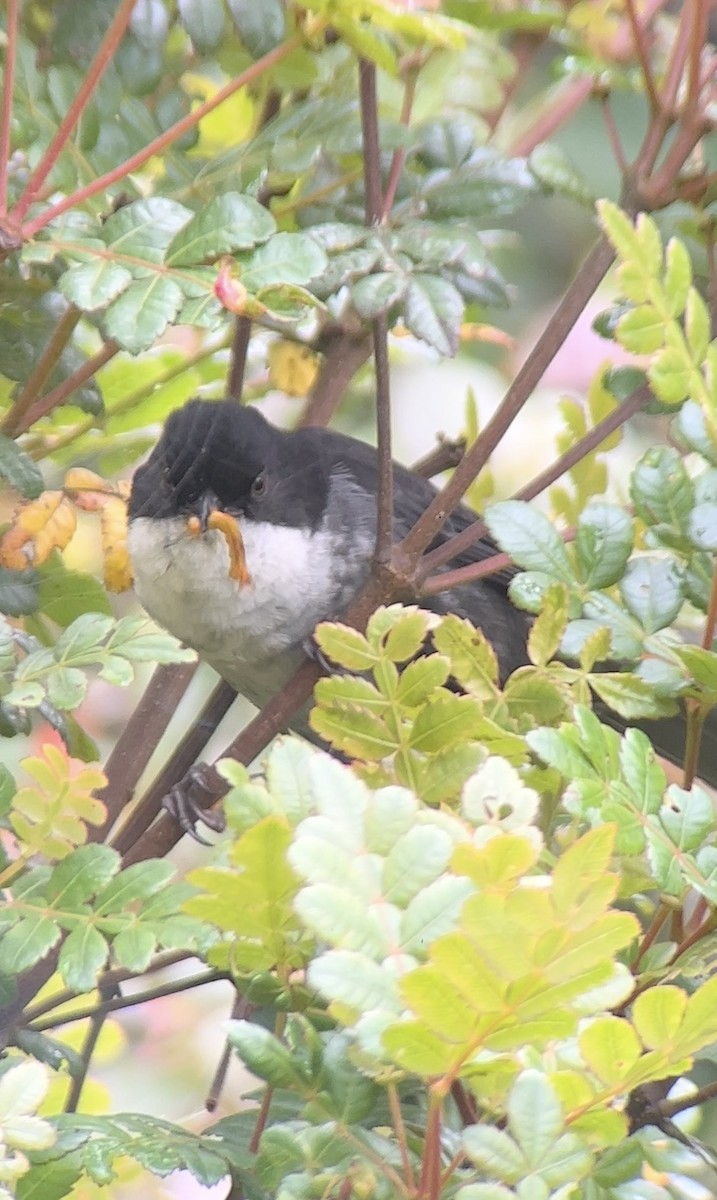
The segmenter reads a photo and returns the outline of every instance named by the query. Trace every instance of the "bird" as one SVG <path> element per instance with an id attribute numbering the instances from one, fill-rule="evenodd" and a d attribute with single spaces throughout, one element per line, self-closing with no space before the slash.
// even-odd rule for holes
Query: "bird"
<path id="1" fill-rule="evenodd" d="M 150 617 L 196 652 L 232 687 L 260 708 L 281 689 L 303 660 L 319 622 L 338 619 L 368 578 L 375 548 L 379 468 L 376 449 L 358 439 L 327 428 L 308 427 L 286 430 L 273 426 L 256 407 L 233 400 L 214 401 L 194 399 L 170 415 L 154 450 L 134 474 L 128 512 L 128 546 L 138 598 Z M 467 584 L 421 599 L 421 605 L 440 615 L 455 613 L 481 630 L 496 652 L 501 682 L 526 663 L 530 617 L 513 605 L 507 590 L 516 568 L 508 568 Z M 396 542 L 407 534 L 438 492 L 431 482 L 396 462 L 393 483 L 393 532 Z M 636 724 L 648 729 L 658 753 L 679 764 L 683 755 L 685 722 L 683 716 Z M 249 582 L 242 587 L 233 575 L 227 536 L 211 519 L 219 511 L 237 522 Z M 462 503 L 450 515 L 430 548 L 437 547 L 476 521 L 477 513 Z M 443 571 L 481 561 L 499 552 L 488 534 L 451 559 Z M 705 729 L 699 772 L 717 786 L 717 730 Z M 304 708 L 291 720 L 290 728 L 317 742 Z M 608 712 L 608 722 L 622 729 L 626 723 Z"/>

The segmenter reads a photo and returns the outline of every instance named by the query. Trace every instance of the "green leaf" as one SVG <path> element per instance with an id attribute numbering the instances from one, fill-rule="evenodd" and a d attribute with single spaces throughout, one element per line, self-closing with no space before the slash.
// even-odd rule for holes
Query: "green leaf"
<path id="1" fill-rule="evenodd" d="M 366 1012 L 376 1009 L 394 1010 L 397 1003 L 395 982 L 388 973 L 365 956 L 352 950 L 329 950 L 312 961 L 308 969 L 308 982 L 330 1001 L 338 1001 L 359 1012 Z"/>
<path id="2" fill-rule="evenodd" d="M 514 1139 L 519 1143 L 530 1169 L 538 1169 L 543 1166 L 551 1148 L 563 1128 L 563 1110 L 557 1095 L 546 1076 L 541 1071 L 528 1069 L 519 1075 L 510 1091 L 507 1110 L 508 1128 Z"/>
<path id="3" fill-rule="evenodd" d="M 47 696 L 51 703 L 60 710 L 71 710 L 77 708 L 83 701 L 87 692 L 88 680 L 83 672 L 75 668 L 58 668 L 49 675 L 47 681 Z"/>
<path id="4" fill-rule="evenodd" d="M 649 355 L 663 347 L 665 336 L 665 321 L 651 304 L 644 304 L 631 309 L 619 320 L 616 331 L 618 342 L 631 353 Z"/>
<path id="5" fill-rule="evenodd" d="M 363 899 L 349 894 L 343 888 L 325 883 L 317 883 L 304 888 L 295 898 L 295 908 L 307 928 L 316 933 L 321 941 L 338 948 L 351 950 L 378 960 L 385 958 L 390 952 L 391 946 L 388 936 L 387 922 L 390 914 L 390 908 L 383 904 L 381 918 L 375 913 L 367 912 Z"/>
<path id="6" fill-rule="evenodd" d="M 452 171 L 442 171 L 429 174 L 423 193 L 430 215 L 439 218 L 487 218 L 494 220 L 499 216 L 511 213 L 537 191 L 535 180 L 523 159 L 507 160 L 498 156 L 493 150 L 481 149 L 473 154 L 470 162 Z"/>
<path id="7" fill-rule="evenodd" d="M 627 720 L 635 720 L 674 715 L 678 706 L 671 699 L 660 697 L 652 686 L 635 674 L 627 672 L 594 672 L 589 677 L 591 687 L 609 707 Z"/>
<path id="8" fill-rule="evenodd" d="M 433 632 L 433 641 L 436 649 L 450 660 L 450 672 L 467 692 L 481 700 L 490 701 L 496 699 L 499 673 L 497 660 L 494 650 L 481 631 L 474 628 L 471 623 L 450 613 Z"/>
<path id="9" fill-rule="evenodd" d="M 667 984 L 647 989 L 638 995 L 632 1004 L 631 1017 L 636 1030 L 645 1047 L 649 1049 L 660 1049 L 673 1038 L 682 1023 L 688 1000 L 687 993 L 680 988 Z"/>
<path id="10" fill-rule="evenodd" d="M 199 53 L 204 54 L 216 48 L 220 43 L 224 30 L 225 20 L 222 0 L 178 0 L 178 10 L 179 18 Z"/>
<path id="11" fill-rule="evenodd" d="M 106 246 L 120 259 L 124 257 L 146 261 L 157 264 L 163 261 L 166 250 L 176 233 L 184 226 L 191 215 L 190 210 L 173 200 L 163 197 L 155 196 L 133 202 L 120 208 L 109 216 L 102 227 L 102 236 Z"/>
<path id="12" fill-rule="evenodd" d="M 355 707 L 324 706 L 324 697 L 331 696 L 331 690 L 328 686 L 321 690 L 322 705 L 314 708 L 310 715 L 310 727 L 329 743 L 347 754 L 370 761 L 379 761 L 396 750 L 399 742 L 381 717 Z"/>
<path id="13" fill-rule="evenodd" d="M 276 47 L 286 37 L 286 16 L 281 0 L 263 0 L 259 6 L 251 0 L 228 0 L 229 9 L 234 25 L 245 48 L 254 59 L 260 58 Z"/>
<path id="14" fill-rule="evenodd" d="M 255 1075 L 264 1080 L 272 1087 L 278 1088 L 296 1086 L 300 1083 L 290 1051 L 281 1041 L 263 1027 L 244 1020 L 232 1020 L 227 1023 L 227 1038 L 246 1067 Z"/>
<path id="15" fill-rule="evenodd" d="M 579 1038 L 580 1052 L 589 1068 L 605 1086 L 610 1087 L 620 1083 L 627 1075 L 630 1069 L 638 1060 L 642 1053 L 642 1046 L 631 1024 L 626 1020 L 612 1016 L 603 1016 L 595 1019 L 584 1029 Z"/>
<path id="16" fill-rule="evenodd" d="M 84 311 L 93 311 L 104 307 L 122 293 L 132 281 L 132 272 L 123 265 L 104 258 L 98 258 L 72 265 L 64 274 L 59 281 L 60 290 L 69 301 Z"/>
<path id="17" fill-rule="evenodd" d="M 666 246 L 664 285 L 665 293 L 670 305 L 670 312 L 673 317 L 679 317 L 684 311 L 692 281 L 692 266 L 689 254 L 684 242 L 676 238 L 671 238 Z"/>
<path id="18" fill-rule="evenodd" d="M 232 252 L 250 249 L 258 243 L 266 241 L 275 230 L 276 224 L 268 210 L 252 197 L 234 192 L 228 192 L 214 198 L 179 230 L 167 248 L 165 262 L 171 266 L 188 266 Z"/>
<path id="19" fill-rule="evenodd" d="M 404 318 L 407 328 L 417 337 L 426 342 L 443 355 L 452 356 L 457 352 L 460 328 L 464 312 L 464 301 L 455 286 L 439 276 L 415 273 L 411 276 L 405 293 Z"/>
<path id="20" fill-rule="evenodd" d="M 395 272 L 379 272 L 365 276 L 354 283 L 351 289 L 351 298 L 358 313 L 366 320 L 370 320 L 387 311 L 402 300 L 406 293 L 408 285 L 408 277 L 404 273 Z"/>
<path id="21" fill-rule="evenodd" d="M 12 617 L 27 615 L 36 611 L 38 606 L 39 575 L 35 569 L 16 571 L 0 567 L 0 612 Z"/>
<path id="22" fill-rule="evenodd" d="M 534 148 L 527 161 L 531 171 L 543 188 L 568 197 L 584 205 L 593 205 L 595 197 L 586 179 L 573 163 L 562 148 L 553 143 L 541 143 Z"/>
<path id="23" fill-rule="evenodd" d="M 10 486 L 29 499 L 36 499 L 44 489 L 44 480 L 40 470 L 27 453 L 22 450 L 15 441 L 0 434 L 0 478 L 4 478 Z"/>
<path id="24" fill-rule="evenodd" d="M 649 525 L 664 523 L 683 530 L 690 511 L 694 504 L 694 489 L 681 457 L 675 449 L 666 447 L 654 447 L 646 452 L 632 473 L 630 484 L 630 494 L 638 516 Z"/>
<path id="25" fill-rule="evenodd" d="M 336 623 L 325 622 L 318 625 L 313 634 L 322 653 L 333 662 L 352 671 L 362 671 L 369 670 L 376 665 L 379 660 L 377 653 L 371 648 L 365 637 L 353 628 Z"/>
<path id="26" fill-rule="evenodd" d="M 463 1133 L 463 1147 L 470 1160 L 489 1174 L 510 1182 L 518 1182 L 523 1178 L 526 1165 L 518 1146 L 506 1132 L 489 1125 L 468 1126 Z"/>
<path id="27" fill-rule="evenodd" d="M 407 708 L 417 708 L 429 698 L 435 690 L 446 682 L 451 669 L 450 659 L 440 655 L 428 655 L 408 664 L 401 673 L 395 697 L 397 703 Z"/>
<path id="28" fill-rule="evenodd" d="M 40 582 L 38 597 L 40 612 L 64 628 L 83 613 L 99 613 L 111 616 L 111 607 L 105 590 L 94 577 L 82 572 L 67 569 L 60 554 L 56 551 L 38 571 Z"/>
<path id="29" fill-rule="evenodd" d="M 106 963 L 109 955 L 109 948 L 106 940 L 97 928 L 90 925 L 82 925 L 72 930 L 63 944 L 58 961 L 58 969 L 66 986 L 79 993 L 89 991 L 95 986 L 99 973 Z"/>
<path id="30" fill-rule="evenodd" d="M 639 620 L 646 632 L 653 633 L 672 624 L 680 611 L 684 597 L 681 571 L 675 560 L 644 556 L 634 560 L 629 564 L 620 584 L 620 592 L 628 611 Z"/>
<path id="31" fill-rule="evenodd" d="M 566 589 L 555 583 L 548 591 L 545 598 L 545 606 L 530 630 L 528 642 L 528 651 L 531 662 L 539 666 L 544 666 L 555 657 L 559 648 L 567 622 L 569 598 Z"/>
<path id="32" fill-rule="evenodd" d="M 327 264 L 326 254 L 307 233 L 279 232 L 270 237 L 248 258 L 244 260 L 241 273 L 241 282 L 249 291 L 256 292 L 275 284 L 307 284 L 314 278 L 321 275 Z"/>
<path id="33" fill-rule="evenodd" d="M 60 939 L 61 933 L 59 926 L 39 911 L 22 919 L 0 937 L 0 971 L 13 975 L 20 973 L 32 966 L 43 958 Z"/>
<path id="34" fill-rule="evenodd" d="M 470 738 L 482 711 L 479 702 L 468 696 L 446 696 L 430 700 L 420 709 L 416 715 L 410 735 L 410 744 L 413 749 L 423 753 L 433 754 L 445 749 L 449 746 Z"/>
<path id="35" fill-rule="evenodd" d="M 152 345 L 175 317 L 183 301 L 183 293 L 178 284 L 171 278 L 157 274 L 151 277 L 135 280 L 106 310 L 104 318 L 105 332 L 131 354 L 137 354 Z"/>
<path id="36" fill-rule="evenodd" d="M 575 543 L 575 549 L 580 576 L 587 586 L 594 588 L 610 587 L 622 578 L 632 548 L 634 535 L 634 521 L 624 510 L 615 505 L 594 501 L 585 508 L 578 519 Z"/>
<path id="37" fill-rule="evenodd" d="M 563 541 L 547 517 L 527 504 L 519 501 L 506 501 L 492 505 L 485 514 L 485 520 L 491 533 L 502 549 L 510 555 L 518 565 L 528 570 L 543 572 L 565 583 L 574 583 L 574 575 Z"/>

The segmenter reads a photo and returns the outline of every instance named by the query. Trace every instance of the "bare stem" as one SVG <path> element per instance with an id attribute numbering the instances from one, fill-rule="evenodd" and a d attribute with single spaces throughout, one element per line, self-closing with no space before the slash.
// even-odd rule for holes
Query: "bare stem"
<path id="1" fill-rule="evenodd" d="M 571 447 L 549 467 L 516 492 L 514 498 L 526 501 L 533 499 L 599 447 L 601 443 L 639 411 L 649 400 L 651 393 L 647 386 L 638 389 L 625 401 L 594 426 L 588 433 Z M 487 533 L 485 522 L 479 519 L 460 533 L 422 558 L 417 575 L 418 580 L 426 579 L 430 573 L 446 563 L 473 544 Z"/>
<path id="2" fill-rule="evenodd" d="M 293 713 L 309 699 L 322 670 L 317 664 L 306 659 L 285 686 L 257 715 L 245 728 L 223 754 L 247 765 L 260 753 L 274 736 L 285 728 Z M 154 857 L 163 857 L 182 835 L 177 823 L 165 813 L 141 839 L 141 844 L 135 844 L 125 857 L 124 865 Z M 228 791 L 228 783 L 215 771 L 202 795 L 214 808 Z M 198 789 L 193 792 L 193 798 L 197 799 Z"/>
<path id="3" fill-rule="evenodd" d="M 364 59 L 359 59 L 359 85 L 364 166 L 365 208 L 367 223 L 374 224 L 379 220 L 383 209 L 376 87 L 376 69 L 374 64 Z"/>
<path id="4" fill-rule="evenodd" d="M 81 317 L 80 311 L 73 305 L 69 305 L 58 321 L 49 341 L 22 388 L 2 422 L 2 432 L 11 436 L 23 425 L 24 418 L 33 405 L 56 365 L 69 341 Z"/>
<path id="5" fill-rule="evenodd" d="M 52 995 L 46 999 L 26 1008 L 24 1012 L 24 1023 L 29 1023 L 73 1000 L 79 993 L 71 989 L 65 989 Z M 167 952 L 156 957 L 149 965 L 143 974 L 153 973 L 195 957 L 195 951 L 180 950 Z M 114 968 L 105 972 L 100 976 L 97 987 L 100 991 L 113 988 L 129 979 L 137 979 L 137 971 L 126 968 Z"/>
<path id="6" fill-rule="evenodd" d="M 389 171 L 385 195 L 380 218 L 381 222 L 386 222 L 392 209 L 405 160 L 405 147 L 397 147 L 393 154 Z M 418 71 L 414 66 L 407 70 L 402 108 L 400 120 L 404 126 L 409 126 L 418 76 Z"/>
<path id="7" fill-rule="evenodd" d="M 2 108 L 0 116 L 0 216 L 4 216 L 7 211 L 8 171 L 10 155 L 10 143 L 16 58 L 18 35 L 18 0 L 8 0 L 6 28 L 6 37 L 7 41 L 3 85 Z"/>
<path id="8" fill-rule="evenodd" d="M 510 147 L 509 155 L 520 157 L 529 155 L 535 147 L 545 141 L 561 128 L 590 97 L 593 90 L 593 81 L 591 77 L 584 76 L 567 80 L 557 93 L 553 96 L 552 101 L 539 112 L 532 124 L 517 137 Z"/>
<path id="9" fill-rule="evenodd" d="M 122 855 L 126 854 L 142 837 L 161 810 L 162 800 L 187 773 L 216 729 L 236 697 L 236 691 L 228 684 L 221 680 L 217 685 L 204 708 L 173 750 L 170 758 L 160 773 L 153 781 L 147 792 L 137 804 L 112 840 L 112 846 Z"/>
<path id="10" fill-rule="evenodd" d="M 103 1012 L 93 1015 L 81 1050 L 82 1066 L 81 1071 L 73 1076 L 64 1111 L 70 1113 L 77 1111 L 91 1061 L 93 1055 L 107 1015 Z"/>
<path id="11" fill-rule="evenodd" d="M 241 399 L 244 382 L 246 364 L 251 334 L 251 321 L 246 317 L 240 316 L 236 318 L 234 334 L 230 354 L 230 366 L 227 379 L 226 392 L 227 399 Z"/>
<path id="12" fill-rule="evenodd" d="M 105 770 L 108 781 L 107 785 L 98 795 L 107 809 L 106 821 L 101 828 L 93 831 L 93 840 L 102 840 L 132 796 L 137 783 L 196 670 L 195 663 L 181 663 L 161 666 L 156 668 L 138 705 L 109 757 Z"/>
<path id="13" fill-rule="evenodd" d="M 15 424 L 12 430 L 13 435 L 17 436 L 31 427 L 34 423 L 47 416 L 56 408 L 63 404 L 85 383 L 95 375 L 97 371 L 114 357 L 119 351 L 119 344 L 111 338 L 95 355 L 90 358 L 61 384 L 32 404 Z"/>
<path id="14" fill-rule="evenodd" d="M 96 87 L 113 58 L 128 24 L 136 0 L 120 0 L 114 16 L 68 110 L 51 142 L 31 176 L 21 198 L 11 214 L 14 220 L 21 221 L 36 198 L 43 184 L 55 165 L 80 116 Z"/>
<path id="15" fill-rule="evenodd" d="M 358 335 L 339 330 L 325 336 L 318 348 L 324 354 L 324 361 L 311 393 L 301 422 L 302 426 L 326 426 L 330 421 L 350 382 L 369 357 L 371 350 L 371 340 L 363 331 Z"/>
<path id="16" fill-rule="evenodd" d="M 696 1091 L 690 1094 L 660 1101 L 657 1106 L 660 1116 L 670 1118 L 687 1109 L 701 1105 L 717 1097 L 717 1080 L 713 1080 Z"/>
<path id="17" fill-rule="evenodd" d="M 650 108 L 653 114 L 657 113 L 660 108 L 660 101 L 657 93 L 649 57 L 649 47 L 646 35 L 646 26 L 641 23 L 637 11 L 635 0 L 625 0 L 627 15 L 631 30 L 634 47 L 640 64 Z"/>
<path id="18" fill-rule="evenodd" d="M 143 992 L 139 992 L 124 996 L 117 996 L 83 1008 L 73 1009 L 66 1013 L 39 1020 L 30 1027 L 35 1032 L 40 1032 L 79 1021 L 106 1015 L 112 1012 L 132 1007 L 149 1001 L 178 993 L 227 978 L 223 973 L 215 970 L 207 970 L 199 974 L 158 985 Z"/>
<path id="19" fill-rule="evenodd" d="M 27 239 L 32 237 L 54 219 L 66 211 L 79 205 L 135 171 L 152 157 L 159 154 L 232 95 L 258 78 L 294 52 L 300 44 L 299 36 L 293 36 L 255 62 L 211 97 L 195 108 L 136 153 L 119 165 L 53 205 L 23 227 L 23 237 Z"/>
<path id="20" fill-rule="evenodd" d="M 435 498 L 399 547 L 406 564 L 413 565 L 439 532 L 443 525 L 529 398 L 607 271 L 614 257 L 612 249 L 604 237 L 600 237 L 587 257 L 514 380 L 499 407 L 456 469 L 451 479 Z"/>

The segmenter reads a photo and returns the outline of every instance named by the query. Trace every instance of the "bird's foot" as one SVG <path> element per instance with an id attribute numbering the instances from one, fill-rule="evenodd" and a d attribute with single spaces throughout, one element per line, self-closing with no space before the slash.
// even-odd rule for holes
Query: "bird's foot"
<path id="1" fill-rule="evenodd" d="M 212 810 L 211 805 L 217 801 L 226 790 L 226 786 L 217 774 L 216 770 L 208 764 L 198 763 L 191 767 L 185 776 L 172 788 L 163 801 L 163 807 L 178 824 L 182 830 L 202 845 L 212 845 L 196 831 L 196 823 L 200 821 L 213 831 L 218 833 L 224 830 L 226 823 L 222 812 Z"/>

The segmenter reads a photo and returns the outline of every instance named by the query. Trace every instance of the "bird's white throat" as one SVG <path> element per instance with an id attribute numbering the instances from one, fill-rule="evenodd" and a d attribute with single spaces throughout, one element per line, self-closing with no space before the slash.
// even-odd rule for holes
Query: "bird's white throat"
<path id="1" fill-rule="evenodd" d="M 229 552 L 223 533 L 214 530 L 197 537 L 188 535 L 186 517 L 166 518 L 135 518 L 130 524 L 128 545 L 134 571 L 136 592 L 144 608 L 162 626 L 195 650 L 229 682 L 256 703 L 261 703 L 283 683 L 299 660 L 301 644 L 320 620 L 334 616 L 346 604 L 360 582 L 361 564 L 342 562 L 334 534 L 323 527 L 316 531 L 239 519 L 251 584 L 242 586 L 229 576 Z"/>

